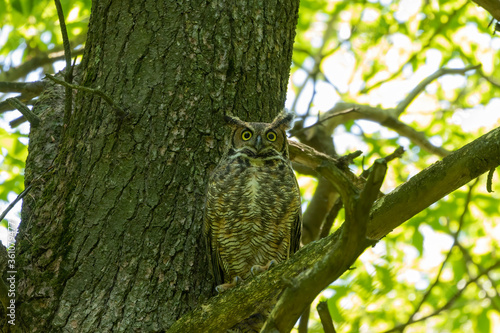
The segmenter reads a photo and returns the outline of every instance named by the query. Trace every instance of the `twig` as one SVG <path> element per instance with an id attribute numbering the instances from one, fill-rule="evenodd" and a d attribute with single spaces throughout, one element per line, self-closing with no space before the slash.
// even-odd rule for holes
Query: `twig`
<path id="1" fill-rule="evenodd" d="M 340 157 L 339 160 L 347 165 L 352 164 L 356 158 L 362 155 L 362 151 L 358 150 L 357 151 L 345 155 Z"/>
<path id="2" fill-rule="evenodd" d="M 71 62 L 71 50 L 68 36 L 65 21 L 64 15 L 60 0 L 55 0 L 61 31 L 63 42 L 65 59 L 66 61 L 65 80 L 68 84 L 72 84 L 73 78 L 73 68 Z M 72 89 L 66 85 L 65 90 L 65 105 L 64 120 L 64 124 L 69 124 L 69 122 L 72 110 Z"/>
<path id="3" fill-rule="evenodd" d="M 319 125 L 322 125 L 322 123 L 332 118 L 348 114 L 349 113 L 356 112 L 356 107 L 352 107 L 352 108 L 345 110 L 339 112 L 333 113 L 322 119 L 320 119 L 315 123 L 311 125 L 294 131 L 292 130 L 290 131 L 291 137 L 296 136 L 306 131 Z"/>
<path id="4" fill-rule="evenodd" d="M 57 61 L 64 60 L 65 58 L 64 54 L 60 51 L 53 52 L 41 55 L 33 58 L 27 61 L 16 67 L 12 67 L 8 70 L 0 73 L 0 81 L 12 81 L 17 80 L 24 77 L 32 71 L 38 68 L 46 65 L 51 64 Z M 77 50 L 73 50 L 72 55 L 82 55 L 84 52 L 84 48 L 82 48 Z M 83 39 L 80 43 L 84 42 Z M 56 49 L 58 48 L 56 45 Z"/>
<path id="5" fill-rule="evenodd" d="M 474 187 L 478 184 L 479 178 L 476 179 L 476 180 L 469 188 L 464 206 L 464 210 L 460 216 L 458 229 L 453 233 L 453 242 L 445 258 L 442 263 L 438 272 L 432 284 L 427 290 L 416 307 L 406 323 L 401 324 L 384 333 L 392 332 L 396 332 L 415 322 L 415 317 L 427 299 L 430 295 L 433 289 L 439 284 L 441 275 L 443 271 L 446 264 L 451 256 L 454 247 L 458 245 L 458 237 L 461 230 L 465 221 L 465 217 L 469 209 L 468 208 L 472 198 L 472 192 Z"/>
<path id="6" fill-rule="evenodd" d="M 500 82 L 495 80 L 490 77 L 486 75 L 482 69 L 481 68 L 478 72 L 483 78 L 491 84 L 498 88 L 500 88 Z"/>
<path id="7" fill-rule="evenodd" d="M 495 168 L 493 168 L 489 170 L 487 177 L 487 191 L 490 193 L 495 192 L 492 189 L 492 179 L 494 174 Z"/>
<path id="8" fill-rule="evenodd" d="M 19 117 L 14 119 L 15 120 L 10 121 L 9 124 L 11 128 L 14 128 L 20 125 L 26 121 L 28 120 L 23 115 Z"/>
<path id="9" fill-rule="evenodd" d="M 454 303 L 462 294 L 467 288 L 470 284 L 475 283 L 479 280 L 479 278 L 490 273 L 489 272 L 500 267 L 500 261 L 497 261 L 495 264 L 484 270 L 480 272 L 475 278 L 471 279 L 466 283 L 464 287 L 460 289 L 448 300 L 446 304 L 436 310 L 432 313 L 428 315 L 404 324 L 397 326 L 390 330 L 383 332 L 385 333 L 400 332 L 407 326 L 419 322 L 424 321 L 439 314 L 443 311 L 449 309 Z"/>
<path id="10" fill-rule="evenodd" d="M 336 331 L 334 327 L 332 318 L 329 311 L 327 302 L 325 301 L 320 301 L 316 308 L 318 313 L 325 333 L 336 333 Z"/>
<path id="11" fill-rule="evenodd" d="M 397 158 L 401 158 L 405 151 L 403 147 L 401 146 L 400 146 L 394 150 L 394 152 L 387 156 L 383 158 L 382 159 L 387 163 Z M 371 167 L 362 171 L 360 178 L 366 178 L 369 174 L 371 170 Z"/>
<path id="12" fill-rule="evenodd" d="M 478 268 L 479 271 L 483 271 L 484 269 L 481 265 L 475 262 L 466 248 L 459 242 L 458 241 L 457 246 L 459 248 L 463 255 L 466 261 L 466 263 L 470 263 L 474 265 Z M 486 278 L 490 281 L 491 285 L 493 286 L 497 285 L 497 283 L 489 274 L 486 274 Z M 500 300 L 500 294 L 496 288 L 493 288 L 495 295 L 496 299 Z M 470 269 L 466 264 L 465 266 L 470 276 Z M 487 290 L 482 286 L 477 285 L 482 289 L 487 293 Z M 492 305 L 496 305 L 495 304 L 492 297 Z M 499 312 L 500 312 L 500 308 L 496 307 Z"/>
<path id="13" fill-rule="evenodd" d="M 335 127 L 340 123 L 349 120 L 365 119 L 374 121 L 388 128 L 392 129 L 402 136 L 406 137 L 423 149 L 433 154 L 443 157 L 447 156 L 450 152 L 443 148 L 434 146 L 425 136 L 423 133 L 417 131 L 410 126 L 398 120 L 395 109 L 383 109 L 366 105 L 362 105 L 350 103 L 337 103 L 334 108 L 325 113 L 324 117 L 330 117 L 330 121 L 325 126 L 329 132 L 332 132 Z M 344 117 L 347 119 L 339 119 L 335 122 L 335 118 L 329 116 L 332 114 L 339 114 L 345 110 L 349 110 L 355 107 L 355 112 L 350 112 Z"/>
<path id="14" fill-rule="evenodd" d="M 33 127 L 37 127 L 38 126 L 40 122 L 40 118 L 30 110 L 27 106 L 17 99 L 18 98 L 12 97 L 14 98 L 8 98 L 6 101 L 10 103 L 11 106 L 19 110 L 23 115 L 30 123 Z"/>
<path id="15" fill-rule="evenodd" d="M 343 203 L 341 198 L 339 197 L 336 201 L 335 203 L 328 213 L 322 226 L 322 228 L 319 237 L 320 239 L 325 237 L 328 236 L 332 227 L 333 223 L 338 215 L 343 206 Z"/>
<path id="16" fill-rule="evenodd" d="M 441 68 L 418 84 L 398 105 L 396 108 L 396 112 L 397 116 L 404 112 L 411 103 L 431 82 L 442 76 L 450 74 L 458 74 L 465 75 L 465 73 L 472 70 L 476 70 L 481 68 L 481 65 L 477 65 L 475 66 L 471 66 L 464 68 L 459 69 Z"/>
<path id="17" fill-rule="evenodd" d="M 21 192 L 13 202 L 9 204 L 7 208 L 0 214 L 0 221 L 2 221 L 8 213 L 31 189 L 33 185 L 29 185 L 26 189 Z"/>
<path id="18" fill-rule="evenodd" d="M 399 146 L 393 153 L 385 157 L 384 158 L 384 159 L 387 163 L 397 158 L 401 158 L 405 151 L 403 147 L 401 146 Z"/>
<path id="19" fill-rule="evenodd" d="M 359 93 L 366 94 L 371 90 L 383 84 L 392 80 L 401 74 L 401 73 L 406 66 L 411 63 L 416 59 L 418 55 L 422 54 L 424 50 L 430 47 L 432 42 L 436 36 L 442 34 L 442 30 L 453 20 L 455 16 L 458 16 L 459 12 L 466 7 L 469 3 L 469 1 L 464 1 L 462 5 L 447 16 L 448 20 L 444 22 L 437 28 L 434 31 L 427 41 L 420 49 L 415 51 L 408 59 L 405 63 L 400 66 L 393 74 L 386 78 L 376 82 L 370 86 L 368 86 L 361 90 Z"/>
<path id="20" fill-rule="evenodd" d="M 122 118 L 126 117 L 127 113 L 122 109 L 106 94 L 100 90 L 87 87 L 78 85 L 70 84 L 64 81 L 60 80 L 55 77 L 51 75 L 47 74 L 46 77 L 51 80 L 59 84 L 72 89 L 80 90 L 86 92 L 95 94 L 101 97 L 107 104 L 111 106 L 114 111 Z"/>

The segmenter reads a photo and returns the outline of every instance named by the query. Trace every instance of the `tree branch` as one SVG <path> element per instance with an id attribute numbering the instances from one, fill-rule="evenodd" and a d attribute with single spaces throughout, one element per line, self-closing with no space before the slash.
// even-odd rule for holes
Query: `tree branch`
<path id="1" fill-rule="evenodd" d="M 29 94 L 23 94 L 15 96 L 16 99 L 27 105 L 33 105 L 34 102 L 32 98 L 36 97 Z M 1 101 L 3 102 L 0 102 L 0 113 L 2 113 L 16 109 L 16 108 L 12 106 L 10 102 L 5 101 Z"/>
<path id="2" fill-rule="evenodd" d="M 397 106 L 395 110 L 396 110 L 396 118 L 403 113 L 406 109 L 417 96 L 432 82 L 438 78 L 445 75 L 452 74 L 458 74 L 465 75 L 465 73 L 472 70 L 476 70 L 481 68 L 481 65 L 477 65 L 475 66 L 471 66 L 464 68 L 459 69 L 441 68 L 418 84 Z"/>
<path id="3" fill-rule="evenodd" d="M 27 93 L 31 94 L 38 95 L 45 89 L 45 83 L 42 81 L 36 81 L 32 82 L 0 82 L 0 92 L 7 93 L 14 92 L 23 93 Z"/>
<path id="4" fill-rule="evenodd" d="M 23 115 L 30 123 L 33 127 L 34 127 L 38 126 L 40 122 L 40 118 L 35 114 L 23 103 L 16 98 L 15 97 L 13 98 L 8 98 L 6 101 L 13 107 L 20 111 Z"/>
<path id="5" fill-rule="evenodd" d="M 309 268 L 294 278 L 294 284 L 286 288 L 270 315 L 261 332 L 265 333 L 278 332 L 289 332 L 303 311 L 325 287 L 344 273 L 354 262 L 357 258 L 369 245 L 373 245 L 374 241 L 369 241 L 366 237 L 367 224 L 369 220 L 370 208 L 377 197 L 387 169 L 387 165 L 384 160 L 378 159 L 375 163 L 364 188 L 359 195 L 349 196 L 344 194 L 339 190 L 345 203 L 346 220 L 340 233 L 339 240 L 330 248 L 326 252 L 318 262 L 311 264 Z M 324 177 L 332 181 L 328 174 Z"/>
<path id="6" fill-rule="evenodd" d="M 436 147 L 428 141 L 424 134 L 405 124 L 397 119 L 397 113 L 396 109 L 384 109 L 373 107 L 366 105 L 360 105 L 349 103 L 338 103 L 335 107 L 324 114 L 323 117 L 329 117 L 330 119 L 324 123 L 324 124 L 330 134 L 340 124 L 350 120 L 363 119 L 374 121 L 388 128 L 392 129 L 400 135 L 406 137 L 412 141 L 412 142 L 430 153 L 443 157 L 449 154 L 449 151 L 441 147 Z M 331 114 L 342 113 L 342 115 L 338 117 L 331 117 Z M 351 110 L 347 113 L 344 113 L 345 110 Z"/>
<path id="7" fill-rule="evenodd" d="M 260 275 L 247 281 L 241 285 L 211 299 L 197 310 L 179 319 L 168 332 L 183 332 L 198 331 L 202 332 L 219 331 L 229 328 L 240 322 L 259 309 L 259 305 L 264 303 L 285 287 L 292 290 L 297 278 L 311 274 L 311 267 L 318 267 L 318 263 L 324 263 L 319 269 L 322 277 L 327 276 L 330 284 L 350 268 L 350 264 L 362 253 L 367 242 L 355 246 L 355 251 L 345 246 L 345 236 L 342 235 L 347 226 L 345 222 L 336 232 L 323 239 L 311 243 L 304 247 L 288 260 Z M 401 224 L 436 201 L 494 167 L 500 165 L 500 128 L 496 128 L 422 171 L 390 193 L 376 201 L 370 211 L 367 227 L 367 237 L 374 240 L 380 239 Z M 316 165 L 321 160 L 326 156 L 311 149 L 300 149 L 295 146 L 293 158 L 297 162 L 312 166 Z M 328 159 L 319 172 L 326 177 L 326 164 L 331 169 L 330 174 L 336 175 L 343 172 Z M 343 194 L 357 192 L 345 175 L 338 178 L 343 182 L 348 182 L 347 190 L 342 189 Z M 287 328 L 295 323 L 296 319 L 291 323 L 286 323 Z M 328 257 L 333 260 L 333 264 L 324 259 Z M 331 253 L 337 253 L 338 256 L 332 258 Z M 299 317 L 301 311 L 295 311 Z"/>
<path id="8" fill-rule="evenodd" d="M 332 318 L 329 311 L 327 302 L 326 301 L 322 301 L 318 303 L 317 307 L 317 311 L 320 317 L 321 322 L 323 327 L 323 331 L 326 333 L 336 333 L 336 331 L 334 327 Z"/>
<path id="9" fill-rule="evenodd" d="M 34 70 L 45 65 L 54 63 L 55 61 L 65 60 L 65 55 L 60 51 L 45 54 L 31 59 L 23 63 L 17 67 L 13 67 L 5 72 L 0 73 L 0 81 L 14 81 L 24 77 Z M 83 54 L 84 50 L 83 48 L 77 50 L 73 50 L 73 55 L 75 56 Z"/>
<path id="10" fill-rule="evenodd" d="M 424 321 L 439 314 L 443 311 L 449 309 L 462 294 L 467 288 L 470 284 L 475 283 L 479 280 L 479 278 L 490 273 L 489 272 L 500 267 L 500 261 L 497 261 L 496 263 L 484 270 L 480 272 L 476 277 L 469 280 L 464 287 L 460 289 L 442 306 L 430 314 L 422 317 L 418 319 L 411 320 L 411 321 L 402 325 L 395 327 L 392 329 L 383 333 L 401 332 L 403 328 L 411 324 L 419 322 Z"/>
<path id="11" fill-rule="evenodd" d="M 500 0 L 473 0 L 475 3 L 482 7 L 486 10 L 498 21 L 500 21 Z"/>
<path id="12" fill-rule="evenodd" d="M 450 258 L 453 250 L 455 246 L 459 246 L 458 237 L 463 226 L 467 212 L 469 211 L 469 206 L 472 196 L 472 192 L 475 186 L 478 182 L 479 178 L 477 178 L 475 182 L 469 187 L 469 189 L 464 206 L 464 210 L 460 217 L 458 229 L 453 233 L 453 242 L 444 260 L 443 261 L 433 282 L 424 294 L 420 301 L 413 311 L 413 312 L 409 317 L 406 323 L 397 325 L 397 329 L 394 328 L 392 329 L 398 331 L 415 322 L 415 318 L 418 313 L 427 299 L 431 294 L 435 287 L 439 284 L 442 273 L 446 264 Z M 392 330 L 388 331 L 391 332 Z"/>
<path id="13" fill-rule="evenodd" d="M 68 36 L 62 6 L 60 0 L 55 0 L 60 26 L 61 33 L 63 41 L 64 53 L 66 63 L 65 76 L 65 80 L 68 84 L 72 84 L 73 78 L 73 68 L 71 64 L 71 50 Z M 65 88 L 65 103 L 64 124 L 68 124 L 71 115 L 72 107 L 72 91 L 71 87 L 67 86 Z"/>

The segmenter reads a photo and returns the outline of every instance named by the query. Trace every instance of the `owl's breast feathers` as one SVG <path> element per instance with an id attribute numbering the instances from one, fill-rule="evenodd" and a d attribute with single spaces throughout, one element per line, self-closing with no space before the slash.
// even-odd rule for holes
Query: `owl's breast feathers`
<path id="1" fill-rule="evenodd" d="M 215 170 L 210 180 L 205 211 L 205 228 L 216 283 L 227 283 L 237 275 L 244 279 L 250 276 L 250 268 L 255 265 L 266 265 L 271 259 L 279 263 L 285 260 L 299 248 L 301 229 L 301 208 L 299 187 L 289 161 L 279 154 L 272 152 L 261 154 L 249 154 L 244 151 L 235 151 L 231 149 Z"/>

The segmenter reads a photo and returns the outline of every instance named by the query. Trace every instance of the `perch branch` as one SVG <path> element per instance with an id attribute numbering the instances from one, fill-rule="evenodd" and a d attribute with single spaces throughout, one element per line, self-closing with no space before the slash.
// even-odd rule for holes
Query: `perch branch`
<path id="1" fill-rule="evenodd" d="M 101 97 L 107 104 L 111 106 L 114 111 L 122 118 L 126 117 L 127 113 L 122 109 L 106 94 L 100 90 L 87 87 L 78 85 L 70 84 L 64 81 L 60 80 L 55 77 L 51 75 L 46 75 L 47 78 L 63 86 L 68 87 L 72 89 L 80 90 L 86 92 L 95 94 Z"/>
<path id="2" fill-rule="evenodd" d="M 307 275 L 310 269 L 334 251 L 339 255 L 333 259 L 336 263 L 326 267 L 322 275 L 327 276 L 326 272 L 330 269 L 335 269 L 335 273 L 329 276 L 329 284 L 350 268 L 350 263 L 361 254 L 362 249 L 357 248 L 357 253 L 348 252 L 340 240 L 346 225 L 342 225 L 335 233 L 304 247 L 289 259 L 270 270 L 247 281 L 241 285 L 213 298 L 196 310 L 184 316 L 169 328 L 168 333 L 198 331 L 202 332 L 219 331 L 232 327 L 252 314 L 259 305 L 275 296 L 277 292 L 288 286 L 290 281 L 297 281 L 298 277 Z M 390 193 L 376 201 L 370 211 L 367 229 L 367 238 L 378 240 L 404 222 L 436 201 L 494 167 L 500 165 L 500 128 L 496 128 L 422 171 Z M 323 155 L 312 150 L 296 149 L 294 158 L 296 162 L 301 161 L 312 164 L 315 160 L 324 158 Z M 295 324 L 296 318 L 290 325 Z M 307 156 L 309 153 L 316 156 Z"/>

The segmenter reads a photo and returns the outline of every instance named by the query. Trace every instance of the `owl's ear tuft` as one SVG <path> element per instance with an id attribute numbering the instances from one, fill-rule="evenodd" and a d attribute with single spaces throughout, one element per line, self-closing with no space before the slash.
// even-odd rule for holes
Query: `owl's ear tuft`
<path id="1" fill-rule="evenodd" d="M 240 126 L 244 125 L 244 122 L 237 117 L 230 116 L 228 115 L 224 115 L 224 119 L 227 125 L 232 127 L 235 126 Z"/>
<path id="2" fill-rule="evenodd" d="M 283 110 L 273 121 L 271 125 L 274 128 L 280 128 L 284 130 L 291 128 L 293 119 L 294 119 L 294 114 L 286 110 Z"/>

